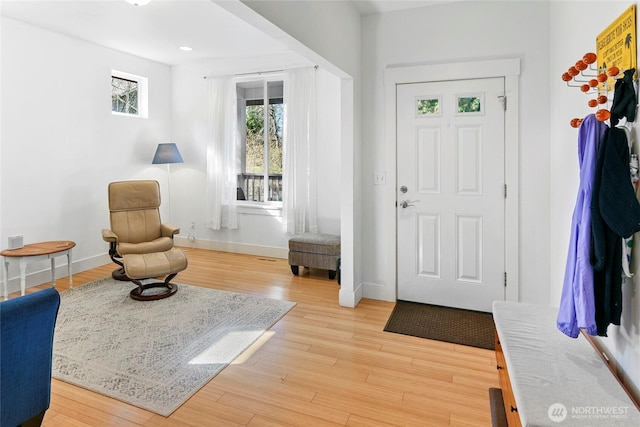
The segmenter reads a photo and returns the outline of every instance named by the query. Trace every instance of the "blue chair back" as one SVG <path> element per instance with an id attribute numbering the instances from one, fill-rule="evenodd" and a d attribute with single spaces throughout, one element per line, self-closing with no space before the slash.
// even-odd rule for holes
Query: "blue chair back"
<path id="1" fill-rule="evenodd" d="M 0 302 L 0 427 L 15 427 L 36 417 L 42 417 L 50 405 L 51 387 L 53 338 L 56 319 L 60 303 L 60 295 L 54 288 L 47 289 Z"/>

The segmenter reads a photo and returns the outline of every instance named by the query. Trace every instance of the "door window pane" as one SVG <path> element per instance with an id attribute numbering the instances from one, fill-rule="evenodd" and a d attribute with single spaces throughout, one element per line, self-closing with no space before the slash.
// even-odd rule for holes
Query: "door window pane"
<path id="1" fill-rule="evenodd" d="M 482 113 L 482 96 L 458 96 L 458 113 L 464 114 L 465 113 Z"/>
<path id="2" fill-rule="evenodd" d="M 437 98 L 419 98 L 417 101 L 417 116 L 433 116 L 440 115 L 440 98 L 436 97 Z"/>

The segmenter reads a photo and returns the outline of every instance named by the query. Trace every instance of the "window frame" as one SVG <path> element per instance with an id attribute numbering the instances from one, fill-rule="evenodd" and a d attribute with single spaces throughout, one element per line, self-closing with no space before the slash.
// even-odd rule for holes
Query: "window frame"
<path id="1" fill-rule="evenodd" d="M 284 108 L 285 103 L 283 95 L 270 97 L 268 91 L 269 83 L 277 82 L 281 82 L 284 88 L 284 77 L 283 73 L 275 73 L 267 75 L 254 75 L 236 78 L 236 88 L 238 91 L 243 83 L 254 83 L 261 82 L 262 86 L 263 126 L 263 148 L 264 146 L 263 159 L 264 168 L 262 176 L 264 183 L 261 196 L 262 200 L 236 200 L 237 205 L 242 208 L 249 208 L 245 213 L 252 213 L 257 214 L 256 209 L 263 210 L 262 215 L 273 215 L 281 210 L 282 206 L 282 200 L 268 200 L 268 190 L 270 157 L 269 148 L 269 135 L 270 129 L 268 115 L 268 111 L 271 99 L 283 99 L 281 104 Z M 240 96 L 238 99 L 238 116 L 239 122 L 243 123 L 239 128 L 241 141 L 240 142 L 240 151 L 238 157 L 240 168 L 238 175 L 246 173 L 243 169 L 246 165 L 246 158 L 243 163 L 240 156 L 246 156 L 246 113 L 247 101 L 259 99 L 260 98 L 248 98 L 242 97 L 242 107 L 240 104 Z M 282 129 L 283 133 L 283 147 L 286 142 L 284 138 L 284 129 Z M 284 176 L 284 169 L 281 175 Z"/>
<path id="2" fill-rule="evenodd" d="M 113 110 L 113 84 L 111 87 L 111 96 L 112 94 L 111 103 L 112 103 L 111 110 L 112 115 L 117 116 L 129 117 L 148 118 L 148 78 L 116 70 L 111 70 L 111 79 L 115 78 L 135 82 L 137 83 L 137 89 L 138 107 L 137 114 L 126 113 Z"/>

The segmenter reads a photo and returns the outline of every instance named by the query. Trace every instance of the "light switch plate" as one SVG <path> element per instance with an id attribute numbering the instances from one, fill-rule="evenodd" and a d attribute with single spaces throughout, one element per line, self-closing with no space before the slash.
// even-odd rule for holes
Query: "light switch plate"
<path id="1" fill-rule="evenodd" d="M 382 185 L 386 184 L 386 173 L 384 172 L 375 172 L 374 175 L 374 185 Z"/>

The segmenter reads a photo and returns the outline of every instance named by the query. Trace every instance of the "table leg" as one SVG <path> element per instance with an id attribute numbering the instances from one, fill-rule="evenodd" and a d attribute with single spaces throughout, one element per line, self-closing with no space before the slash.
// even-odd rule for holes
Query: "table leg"
<path id="1" fill-rule="evenodd" d="M 3 282 L 4 286 L 3 293 L 4 300 L 8 300 L 8 269 L 9 263 L 5 258 L 4 263 L 4 273 Z"/>
<path id="2" fill-rule="evenodd" d="M 72 288 L 73 286 L 72 273 L 72 253 L 71 248 L 67 253 L 68 274 L 69 282 L 69 288 Z"/>
<path id="3" fill-rule="evenodd" d="M 20 280 L 21 292 L 21 296 L 25 296 L 26 284 L 26 269 L 27 263 L 25 259 L 21 257 L 20 264 Z"/>
<path id="4" fill-rule="evenodd" d="M 54 289 L 56 284 L 55 281 L 55 257 L 52 257 L 50 261 L 51 261 L 51 271 L 52 277 L 51 284 L 52 282 L 52 286 Z"/>

